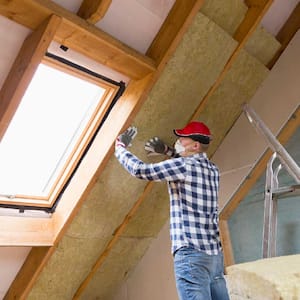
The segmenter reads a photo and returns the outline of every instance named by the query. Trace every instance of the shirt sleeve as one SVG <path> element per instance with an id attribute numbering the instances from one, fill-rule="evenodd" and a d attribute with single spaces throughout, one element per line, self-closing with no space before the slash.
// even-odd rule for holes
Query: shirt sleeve
<path id="1" fill-rule="evenodd" d="M 153 181 L 174 181 L 183 180 L 186 176 L 186 169 L 184 160 L 181 158 L 175 158 L 166 160 L 158 163 L 148 164 L 145 163 L 139 159 L 125 148 L 120 146 L 116 148 L 115 153 L 116 157 L 121 164 L 131 175 L 141 179 Z"/>

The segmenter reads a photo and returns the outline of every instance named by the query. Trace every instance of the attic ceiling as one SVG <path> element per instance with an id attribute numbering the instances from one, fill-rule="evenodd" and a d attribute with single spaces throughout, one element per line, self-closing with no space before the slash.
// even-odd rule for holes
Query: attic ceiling
<path id="1" fill-rule="evenodd" d="M 79 1 L 14 0 L 0 2 L 1 23 L 15 30 L 16 34 L 7 36 L 14 51 L 10 56 L 2 48 L 1 53 L 3 68 L 7 74 L 25 37 L 36 30 L 40 24 L 53 15 L 62 18 L 62 24 L 50 48 L 57 52 L 61 51 L 58 45 L 62 44 L 70 48 L 64 55 L 117 80 L 123 80 L 127 85 L 126 90 L 108 117 L 64 196 L 68 200 L 60 204 L 50 220 L 1 217 L 7 233 L 3 234 L 2 246 L 33 246 L 24 264 L 6 294 L 5 299 L 112 299 L 118 287 L 138 262 L 168 219 L 168 194 L 164 184 L 142 182 L 130 177 L 117 163 L 113 155 L 113 144 L 118 133 L 130 124 L 137 126 L 139 133 L 132 148 L 133 152 L 143 159 L 149 161 L 143 150 L 144 143 L 148 138 L 158 134 L 169 143 L 175 142 L 170 134 L 173 128 L 182 126 L 191 119 L 201 119 L 211 128 L 214 138 L 208 154 L 212 156 L 241 113 L 241 105 L 250 100 L 269 72 L 269 64 L 282 46 L 273 36 L 258 24 L 270 8 L 273 1 L 250 1 L 234 0 L 226 1 L 214 0 L 185 2 L 169 0 L 151 1 L 147 0 Z M 6 79 L 2 72 L 1 84 Z M 6 37 L 3 31 L 1 38 Z"/>

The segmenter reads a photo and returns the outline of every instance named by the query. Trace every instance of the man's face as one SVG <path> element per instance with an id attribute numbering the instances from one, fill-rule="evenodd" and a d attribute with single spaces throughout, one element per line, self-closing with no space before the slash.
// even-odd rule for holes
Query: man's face
<path id="1" fill-rule="evenodd" d="M 199 143 L 187 137 L 179 137 L 179 138 L 176 143 L 178 143 L 183 147 L 175 147 L 175 149 L 178 148 L 176 149 L 182 148 L 180 152 L 178 154 L 183 157 L 188 156 L 192 154 L 199 152 L 195 150 L 197 150 L 196 143 Z"/>

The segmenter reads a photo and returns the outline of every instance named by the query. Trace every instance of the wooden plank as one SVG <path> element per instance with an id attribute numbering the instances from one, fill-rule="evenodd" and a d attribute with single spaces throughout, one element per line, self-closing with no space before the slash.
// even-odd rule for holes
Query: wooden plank
<path id="1" fill-rule="evenodd" d="M 28 86 L 33 76 L 35 71 L 45 54 L 53 38 L 57 29 L 61 22 L 61 18 L 56 16 L 52 16 L 43 23 L 30 35 L 26 38 L 16 59 L 6 79 L 0 92 L 0 140 L 1 140 Z"/>
<path id="2" fill-rule="evenodd" d="M 299 2 L 291 14 L 286 22 L 278 33 L 276 37 L 277 40 L 281 43 L 281 47 L 280 48 L 272 59 L 268 64 L 268 68 L 272 68 L 286 48 L 296 33 L 300 28 L 300 2 Z"/>
<path id="3" fill-rule="evenodd" d="M 220 228 L 220 232 L 223 250 L 224 256 L 224 263 L 225 267 L 235 264 L 234 259 L 232 245 L 230 233 L 228 225 L 228 222 L 225 220 L 220 220 L 219 224 Z"/>
<path id="4" fill-rule="evenodd" d="M 250 173 L 234 195 L 226 204 L 223 208 L 220 213 L 220 219 L 224 220 L 228 220 L 243 199 L 245 198 L 249 191 L 257 181 L 265 170 L 268 162 L 273 152 L 269 150 L 267 150 Z M 296 111 L 284 127 L 279 134 L 277 138 L 282 145 L 284 145 L 300 125 L 300 108 L 298 107 Z"/>
<path id="5" fill-rule="evenodd" d="M 55 40 L 67 47 L 75 50 L 84 55 L 133 79 L 138 79 L 142 78 L 155 70 L 155 64 L 153 60 L 148 57 L 129 47 L 93 25 L 88 23 L 81 18 L 51 1 L 43 0 L 12 0 L 10 1 L 0 0 L 0 14 L 16 22 L 34 30 L 46 19 L 53 14 L 62 17 L 63 21 L 55 36 Z"/>
<path id="6" fill-rule="evenodd" d="M 289 43 L 289 42 L 300 28 L 300 1 L 296 6 L 292 13 L 290 15 L 286 22 L 280 30 L 276 36 L 277 39 L 280 43 L 285 44 Z"/>
<path id="7" fill-rule="evenodd" d="M 34 283 L 41 271 L 41 267 L 48 258 L 52 253 L 54 251 L 54 247 L 34 247 L 30 252 L 27 258 L 20 271 L 12 283 L 9 289 L 4 298 L 4 300 L 14 300 L 12 299 L 24 300 L 26 299 Z"/>
<path id="8" fill-rule="evenodd" d="M 49 246 L 53 245 L 54 239 L 53 224 L 52 220 L 45 215 L 45 218 L 40 217 L 40 218 L 22 216 L 21 213 L 20 217 L 14 216 L 0 216 L 0 226 L 1 230 L 0 239 L 0 246 Z"/>
<path id="9" fill-rule="evenodd" d="M 250 8 L 251 7 L 257 6 L 261 6 L 265 4 L 266 0 L 244 0 L 245 4 Z"/>
<path id="10" fill-rule="evenodd" d="M 251 35 L 255 30 L 259 24 L 260 21 L 273 1 L 274 0 L 265 1 L 265 5 L 262 7 L 254 7 L 249 9 L 243 21 L 235 32 L 234 37 L 238 42 L 238 44 L 219 75 L 216 80 L 202 100 L 192 116 L 191 120 L 199 118 L 207 103 L 209 99 L 214 93 L 221 83 L 240 53 L 240 52 L 244 47 Z"/>
<path id="11" fill-rule="evenodd" d="M 81 5 L 77 15 L 84 19 L 90 23 L 94 24 L 101 20 L 105 15 L 111 4 L 112 0 L 84 0 Z"/>
<path id="12" fill-rule="evenodd" d="M 204 2 L 204 0 L 190 0 L 188 1 L 176 0 L 161 28 L 147 51 L 147 56 L 155 60 L 157 64 L 161 63 L 163 58 L 165 59 L 167 58 L 166 51 L 171 49 L 171 45 L 178 39 L 182 38 L 181 32 L 186 30 L 191 23 L 193 19 L 200 9 Z"/>
<path id="13" fill-rule="evenodd" d="M 243 21 L 239 26 L 236 31 L 233 37 L 240 43 L 241 43 L 245 44 L 248 40 L 251 35 L 260 23 L 263 17 L 273 2 L 273 0 L 266 0 L 262 1 L 258 1 L 260 5 L 251 5 L 249 8 Z"/>
<path id="14" fill-rule="evenodd" d="M 146 57 L 134 50 L 130 48 L 93 26 L 91 26 L 88 31 L 80 25 L 78 25 L 64 18 L 62 24 L 56 33 L 55 41 L 84 55 L 102 64 L 135 80 L 141 79 L 155 70 L 155 64 L 153 60 Z"/>

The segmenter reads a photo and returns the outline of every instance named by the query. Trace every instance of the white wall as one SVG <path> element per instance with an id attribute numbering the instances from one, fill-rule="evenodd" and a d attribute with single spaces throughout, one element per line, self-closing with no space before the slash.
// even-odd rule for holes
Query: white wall
<path id="1" fill-rule="evenodd" d="M 273 4 L 272 5 L 264 17 L 262 21 L 262 24 L 264 28 L 274 36 L 276 36 L 279 31 L 286 21 L 286 20 L 299 2 L 299 0 L 274 0 Z"/>
<path id="2" fill-rule="evenodd" d="M 159 234 L 157 238 L 151 245 L 146 254 L 135 269 L 133 273 L 129 275 L 127 282 L 123 285 L 115 299 L 116 300 L 128 300 L 126 299 L 135 300 L 158 300 L 177 299 L 173 270 L 173 264 L 171 252 L 171 246 L 169 238 L 169 222 L 167 222 Z"/>
<path id="3" fill-rule="evenodd" d="M 11 283 L 14 279 L 19 270 L 27 257 L 27 256 L 31 249 L 31 247 L 0 247 L 0 299 L 3 299 Z"/>
<path id="4" fill-rule="evenodd" d="M 277 134 L 300 103 L 300 61 L 299 57 L 300 49 L 300 30 L 296 35 L 268 76 L 249 104 L 256 112 L 274 134 Z M 172 259 L 170 251 L 170 246 L 168 228 L 168 224 L 166 224 L 126 282 L 122 286 L 114 300 L 173 300 L 178 299 L 174 281 Z M 221 172 L 221 188 L 220 195 L 222 204 L 226 203 L 237 189 L 239 184 L 247 175 L 256 162 L 260 157 L 267 145 L 262 137 L 258 135 L 246 119 L 242 114 L 212 159 L 219 165 Z"/>

